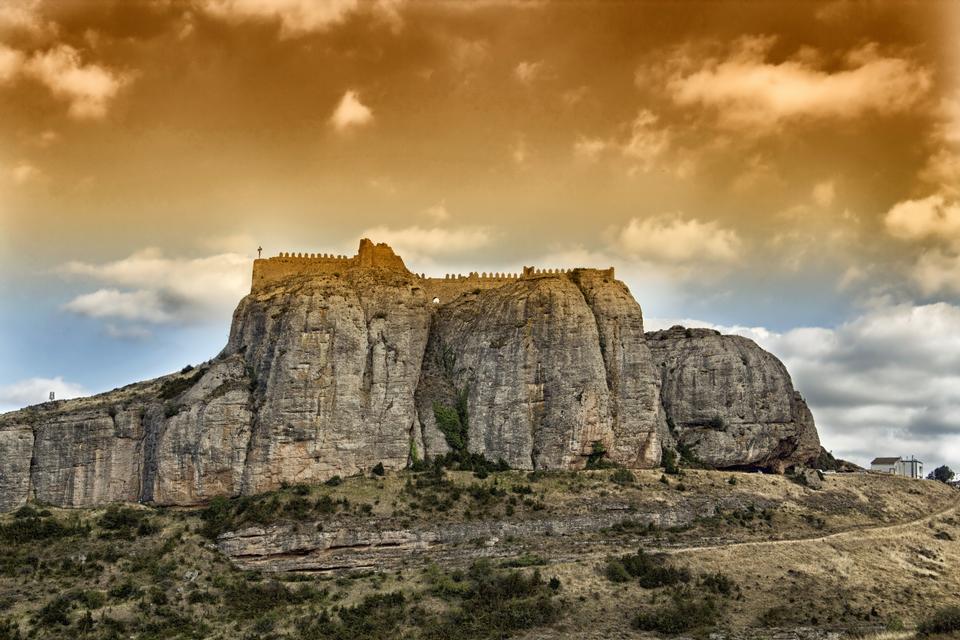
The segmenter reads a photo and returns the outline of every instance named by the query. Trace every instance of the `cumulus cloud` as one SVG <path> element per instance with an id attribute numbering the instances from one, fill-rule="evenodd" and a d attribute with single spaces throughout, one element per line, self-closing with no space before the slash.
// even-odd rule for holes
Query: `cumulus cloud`
<path id="1" fill-rule="evenodd" d="M 638 172 L 651 172 L 655 167 L 682 177 L 689 173 L 688 159 L 670 158 L 668 154 L 672 146 L 673 134 L 670 128 L 660 124 L 660 117 L 649 109 L 641 108 L 633 119 L 622 126 L 620 135 L 606 139 L 595 137 L 579 136 L 572 146 L 575 158 L 595 163 L 608 153 L 625 161 L 628 167 L 628 174 L 632 175 Z"/>
<path id="2" fill-rule="evenodd" d="M 443 199 L 441 201 L 424 209 L 423 214 L 435 222 L 443 222 L 450 218 L 450 214 Z"/>
<path id="3" fill-rule="evenodd" d="M 405 0 L 210 0 L 199 0 L 199 6 L 209 15 L 233 23 L 252 21 L 272 21 L 280 24 L 280 38 L 291 38 L 328 30 L 346 21 L 351 15 L 363 12 L 388 25 L 396 32 L 404 24 L 399 10 Z"/>
<path id="4" fill-rule="evenodd" d="M 608 147 L 608 143 L 601 138 L 580 136 L 574 143 L 573 147 L 574 155 L 578 158 L 591 162 L 595 162 L 599 160 L 602 154 Z"/>
<path id="5" fill-rule="evenodd" d="M 514 69 L 514 75 L 517 80 L 524 84 L 531 84 L 543 73 L 544 64 L 542 61 L 521 61 Z"/>
<path id="6" fill-rule="evenodd" d="M 931 470 L 933 463 L 957 464 L 960 454 L 960 372 L 960 307 L 939 303 L 916 306 L 907 304 L 877 307 L 835 328 L 818 327 L 800 328 L 781 333 L 760 327 L 720 326 L 702 322 L 646 319 L 648 330 L 679 323 L 688 326 L 705 326 L 749 337 L 782 359 L 792 375 L 795 384 L 811 406 L 824 446 L 840 456 L 862 464 L 879 455 L 918 455 Z"/>
<path id="7" fill-rule="evenodd" d="M 821 207 L 828 208 L 833 204 L 836 194 L 835 183 L 831 180 L 826 180 L 815 185 L 812 191 L 812 197 L 815 203 Z"/>
<path id="8" fill-rule="evenodd" d="M 80 385 L 66 381 L 60 375 L 53 378 L 34 377 L 22 380 L 6 385 L 0 385 L 0 413 L 48 401 L 50 391 L 54 392 L 56 399 L 67 399 L 89 395 L 89 392 Z"/>
<path id="9" fill-rule="evenodd" d="M 824 64 L 817 52 L 805 50 L 783 61 L 770 60 L 775 37 L 755 36 L 740 39 L 725 55 L 707 58 L 702 64 L 692 67 L 690 58 L 680 56 L 674 63 L 676 69 L 667 82 L 668 92 L 676 104 L 687 106 L 698 106 L 713 110 L 720 124 L 741 131 L 763 132 L 772 130 L 789 121 L 820 119 L 854 119 L 869 114 L 889 115 L 908 112 L 927 94 L 932 84 L 931 71 L 910 58 L 893 55 L 884 55 L 876 44 L 869 44 L 848 52 L 842 61 L 842 68 L 834 70 Z"/>
<path id="10" fill-rule="evenodd" d="M 960 294 L 960 255 L 937 249 L 932 249 L 923 252 L 912 266 L 910 272 L 913 279 L 922 293 L 927 296 L 939 293 L 945 293 Z"/>
<path id="11" fill-rule="evenodd" d="M 426 228 L 417 226 L 395 229 L 385 226 L 377 226 L 363 231 L 360 235 L 378 242 L 386 242 L 400 255 L 406 259 L 431 262 L 433 257 L 447 257 L 476 250 L 488 246 L 492 240 L 492 235 L 489 229 L 481 227 L 450 229 L 435 227 Z"/>
<path id="12" fill-rule="evenodd" d="M 939 293 L 960 293 L 960 202 L 953 201 L 938 193 L 924 198 L 899 202 L 891 208 L 884 220 L 887 231 L 894 237 L 913 242 L 930 241 L 939 245 L 924 250 L 910 267 L 909 274 L 921 293 L 927 296 Z"/>
<path id="13" fill-rule="evenodd" d="M 5 0 L 0 6 L 0 34 L 14 33 L 19 34 L 26 34 L 35 38 L 46 38 L 55 35 L 57 31 L 57 25 L 43 17 L 40 10 L 40 0 Z"/>
<path id="14" fill-rule="evenodd" d="M 106 288 L 91 293 L 79 295 L 64 305 L 64 310 L 95 318 L 115 318 L 156 323 L 167 323 L 174 319 L 174 314 L 166 310 L 158 291 L 141 290 L 125 292 L 112 288 Z"/>
<path id="15" fill-rule="evenodd" d="M 68 45 L 62 44 L 45 51 L 40 51 L 27 58 L 15 51 L 0 47 L 0 80 L 11 79 L 20 73 L 41 83 L 57 98 L 69 103 L 69 116 L 79 119 L 98 119 L 104 116 L 110 103 L 125 83 L 129 81 L 129 76 L 106 67 L 94 64 L 84 64 L 79 51 Z"/>
<path id="16" fill-rule="evenodd" d="M 0 43 L 0 83 L 6 83 L 15 79 L 21 71 L 25 58 L 24 53 Z"/>
<path id="17" fill-rule="evenodd" d="M 279 22 L 281 37 L 293 37 L 315 31 L 322 31 L 344 21 L 349 14 L 357 10 L 360 5 L 359 0 L 206 0 L 201 3 L 202 8 L 213 16 L 233 22 L 240 22 L 250 20 L 273 20 Z"/>
<path id="18" fill-rule="evenodd" d="M 103 283 L 105 287 L 75 297 L 64 305 L 64 310 L 94 318 L 139 323 L 166 324 L 190 324 L 226 317 L 242 296 L 249 292 L 251 263 L 247 256 L 235 253 L 225 253 L 199 258 L 177 258 L 165 256 L 159 249 L 148 248 L 117 261 L 95 264 L 74 261 L 61 266 L 60 271 L 64 276 L 80 277 Z M 130 328 L 115 323 L 113 331 L 107 332 L 118 337 L 121 330 Z"/>
<path id="19" fill-rule="evenodd" d="M 687 218 L 677 214 L 638 219 L 634 218 L 616 233 L 615 244 L 618 249 L 629 256 L 671 264 L 712 263 L 732 263 L 739 260 L 742 242 L 735 230 L 722 228 L 717 221 L 702 222 L 695 218 Z"/>
<path id="20" fill-rule="evenodd" d="M 15 184 L 22 185 L 42 178 L 42 173 L 38 168 L 26 161 L 21 161 L 14 166 L 10 171 L 11 178 Z"/>
<path id="21" fill-rule="evenodd" d="M 935 194 L 926 198 L 904 201 L 896 204 L 886 215 L 885 224 L 889 233 L 898 238 L 909 240 L 920 240 L 928 238 L 944 239 L 953 242 L 960 242 L 960 203 L 948 201 L 945 197 L 939 194 Z"/>
<path id="22" fill-rule="evenodd" d="M 631 124 L 630 135 L 621 148 L 623 155 L 639 162 L 647 171 L 656 160 L 666 151 L 670 143 L 668 130 L 658 127 L 659 117 L 648 109 L 641 109 Z"/>
<path id="23" fill-rule="evenodd" d="M 937 187 L 940 192 L 955 196 L 960 195 L 960 152 L 956 152 L 951 148 L 942 147 L 933 152 L 928 158 L 919 175 L 920 179 L 929 184 Z"/>
<path id="24" fill-rule="evenodd" d="M 341 132 L 368 124 L 373 121 L 373 114 L 371 110 L 361 102 L 356 91 L 348 90 L 344 94 L 330 118 L 330 122 L 337 130 Z"/>

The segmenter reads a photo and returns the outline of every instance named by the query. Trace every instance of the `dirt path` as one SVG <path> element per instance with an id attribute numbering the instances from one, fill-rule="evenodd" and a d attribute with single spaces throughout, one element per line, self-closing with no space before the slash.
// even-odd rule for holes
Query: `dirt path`
<path id="1" fill-rule="evenodd" d="M 734 542 L 723 544 L 688 547 L 655 549 L 656 552 L 672 555 L 695 552 L 740 548 L 745 547 L 760 547 L 822 542 L 856 536 L 868 538 L 882 537 L 901 530 L 923 525 L 933 520 L 957 511 L 959 505 L 955 505 L 918 519 L 891 525 L 880 525 L 850 529 L 818 537 L 798 538 L 758 541 Z"/>

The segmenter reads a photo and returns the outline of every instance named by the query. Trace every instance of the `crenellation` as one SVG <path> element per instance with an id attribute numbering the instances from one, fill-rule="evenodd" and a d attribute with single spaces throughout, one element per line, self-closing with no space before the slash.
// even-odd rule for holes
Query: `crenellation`
<path id="1" fill-rule="evenodd" d="M 388 245 L 381 243 L 376 245 L 369 240 L 363 239 L 356 255 L 350 257 L 340 254 L 305 252 L 280 252 L 276 257 L 255 259 L 253 267 L 252 291 L 259 291 L 291 277 L 318 275 L 344 275 L 351 269 L 375 268 L 401 272 L 419 280 L 429 299 L 438 302 L 447 302 L 467 293 L 504 286 L 518 280 L 557 277 L 572 277 L 577 273 L 594 273 L 605 278 L 614 279 L 613 267 L 604 270 L 576 268 L 545 268 L 526 266 L 518 273 L 470 271 L 467 275 L 447 273 L 440 277 L 429 277 L 423 273 L 411 273 Z"/>

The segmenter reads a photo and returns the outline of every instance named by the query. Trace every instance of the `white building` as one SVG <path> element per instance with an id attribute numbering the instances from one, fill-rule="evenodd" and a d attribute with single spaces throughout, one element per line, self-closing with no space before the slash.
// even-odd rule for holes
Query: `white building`
<path id="1" fill-rule="evenodd" d="M 874 459 L 871 463 L 871 471 L 873 471 L 917 479 L 923 478 L 923 467 L 922 462 L 911 456 L 909 460 L 899 457 L 879 457 Z"/>

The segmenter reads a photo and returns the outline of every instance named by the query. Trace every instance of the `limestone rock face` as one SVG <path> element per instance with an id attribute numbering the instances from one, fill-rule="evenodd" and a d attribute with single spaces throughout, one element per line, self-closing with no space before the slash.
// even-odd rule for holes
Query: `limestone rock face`
<path id="1" fill-rule="evenodd" d="M 30 490 L 30 470 L 34 439 L 32 428 L 28 425 L 13 421 L 0 429 L 0 511 L 8 511 L 20 507 L 27 501 Z"/>
<path id="2" fill-rule="evenodd" d="M 544 272 L 528 267 L 520 274 L 491 274 L 430 278 L 411 273 L 388 246 L 364 241 L 356 257 L 296 254 L 255 261 L 251 292 L 236 309 L 227 346 L 216 358 L 197 367 L 88 398 L 45 403 L 0 416 L 0 510 L 12 510 L 31 500 L 59 506 L 84 507 L 120 501 L 186 505 L 273 489 L 284 483 L 311 482 L 368 471 L 381 462 L 387 470 L 405 467 L 411 459 L 447 453 L 451 413 L 464 429 L 459 447 L 520 469 L 580 468 L 600 450 L 612 461 L 630 467 L 656 467 L 663 449 L 685 444 L 704 462 L 715 467 L 759 466 L 775 470 L 815 457 L 820 450 L 812 418 L 781 363 L 748 340 L 697 330 L 674 329 L 645 335 L 640 307 L 610 268 Z"/>
<path id="3" fill-rule="evenodd" d="M 781 472 L 788 466 L 813 460 L 819 454 L 819 440 L 810 411 L 798 392 L 794 390 L 790 376 L 780 361 L 748 338 L 720 334 L 714 330 L 674 327 L 669 330 L 647 333 L 647 341 L 659 369 L 662 382 L 661 398 L 669 421 L 679 443 L 686 446 L 705 464 L 716 468 L 757 467 Z"/>
<path id="4" fill-rule="evenodd" d="M 660 457 L 658 382 L 643 335 L 641 310 L 622 284 L 595 274 L 574 272 L 569 276 L 562 274 L 519 280 L 498 288 L 468 293 L 438 309 L 432 328 L 418 396 L 418 409 L 423 428 L 422 438 L 427 455 L 447 452 L 446 439 L 435 422 L 435 406 L 454 407 L 461 392 L 466 398 L 469 450 L 493 460 L 502 459 L 515 468 L 582 468 L 595 443 L 601 443 L 612 460 L 631 466 L 655 466 Z"/>
<path id="5" fill-rule="evenodd" d="M 410 273 L 378 269 L 360 269 L 341 275 L 322 275 L 298 279 L 245 298 L 237 310 L 225 355 L 241 353 L 256 383 L 252 397 L 253 414 L 248 455 L 243 476 L 243 491 L 249 493 L 275 488 L 282 482 L 316 481 L 369 469 L 381 461 L 386 468 L 403 468 L 408 462 L 411 434 L 416 424 L 414 397 L 428 334 L 431 311 L 423 291 Z"/>
<path id="6" fill-rule="evenodd" d="M 173 411 L 165 406 L 162 416 L 156 407 L 147 417 L 151 437 L 145 442 L 146 473 L 141 499 L 164 504 L 197 504 L 218 495 L 236 496 L 241 493 L 243 471 L 245 467 L 252 415 L 250 405 L 250 380 L 246 373 L 244 360 L 239 357 L 227 357 L 215 362 L 205 370 L 193 386 L 184 392 Z"/>

